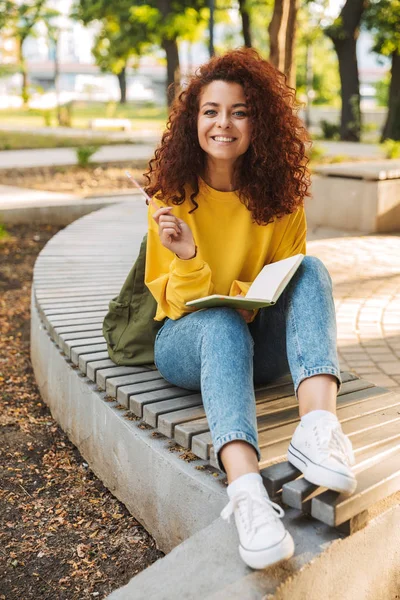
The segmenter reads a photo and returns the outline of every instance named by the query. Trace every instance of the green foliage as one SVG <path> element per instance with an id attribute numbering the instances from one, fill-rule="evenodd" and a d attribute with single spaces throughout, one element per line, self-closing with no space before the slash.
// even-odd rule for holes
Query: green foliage
<path id="1" fill-rule="evenodd" d="M 25 106 L 30 98 L 28 87 L 26 85 L 26 65 L 22 50 L 25 41 L 28 36 L 33 36 L 35 32 L 35 26 L 41 21 L 47 23 L 54 17 L 59 15 L 59 12 L 47 6 L 47 0 L 33 0 L 25 2 L 17 2 L 13 0 L 0 0 L 0 31 L 4 31 L 6 35 L 16 39 L 19 56 L 19 67 L 24 76 L 21 94 Z"/>
<path id="2" fill-rule="evenodd" d="M 326 10 L 326 0 L 313 0 L 308 2 L 300 3 L 297 21 L 297 32 L 295 50 L 296 76 L 296 86 L 299 97 L 304 96 L 306 92 L 307 68 L 307 45 L 310 49 L 310 58 L 312 78 L 313 105 L 321 105 L 340 106 L 340 82 L 337 57 L 331 41 L 324 34 L 322 24 Z"/>
<path id="3" fill-rule="evenodd" d="M 339 139 L 340 129 L 339 125 L 334 123 L 329 122 L 325 120 L 321 120 L 320 122 L 320 126 L 322 131 L 322 135 L 323 139 L 328 140 L 337 140 Z"/>
<path id="4" fill-rule="evenodd" d="M 391 139 L 388 139 L 384 141 L 382 145 L 385 151 L 385 157 L 388 159 L 395 159 L 400 158 L 400 141 L 396 141 Z"/>
<path id="5" fill-rule="evenodd" d="M 376 95 L 377 105 L 385 108 L 388 104 L 389 96 L 390 74 L 388 72 L 385 78 L 375 83 Z"/>
<path id="6" fill-rule="evenodd" d="M 364 21 L 366 26 L 372 33 L 374 37 L 374 43 L 373 50 L 377 53 L 387 56 L 391 56 L 395 52 L 400 53 L 400 0 L 370 0 L 367 5 Z"/>
<path id="7" fill-rule="evenodd" d="M 109 101 L 106 105 L 105 113 L 107 118 L 114 118 L 116 113 L 117 107 L 117 105 L 115 101 Z"/>
<path id="8" fill-rule="evenodd" d="M 7 131 L 0 131 L 0 150 L 12 150 L 67 147 L 70 148 L 76 148 L 79 146 L 86 146 L 91 143 L 93 138 L 82 135 L 81 137 L 71 136 L 64 136 L 52 134 L 50 129 L 47 135 L 39 135 L 34 133 Z M 99 146 L 110 145 L 121 142 L 115 139 L 111 139 L 104 134 L 104 137 L 96 137 L 96 142 Z M 127 139 L 122 143 L 131 143 L 131 139 Z"/>
<path id="9" fill-rule="evenodd" d="M 45 126 L 47 127 L 51 127 L 52 123 L 52 111 L 49 109 L 41 110 Z"/>
<path id="10" fill-rule="evenodd" d="M 313 144 L 309 150 L 308 149 L 307 155 L 311 162 L 317 163 L 318 162 L 322 159 L 325 153 L 324 149 L 320 146 Z"/>
<path id="11" fill-rule="evenodd" d="M 92 145 L 85 146 L 81 146 L 76 149 L 76 154 L 79 167 L 85 168 L 89 165 L 91 157 L 98 151 L 99 147 Z"/>
<path id="12" fill-rule="evenodd" d="M 4 240 L 10 237 L 10 235 L 6 228 L 4 224 L 0 223 L 0 240 Z"/>
<path id="13" fill-rule="evenodd" d="M 96 62 L 103 71 L 119 74 L 131 59 L 150 51 L 154 44 L 161 46 L 163 39 L 187 39 L 191 41 L 196 41 L 201 38 L 207 23 L 205 11 L 206 0 L 198 0 L 194 1 L 182 0 L 171 2 L 161 2 L 154 0 L 145 3 L 140 1 L 132 3 L 131 0 L 117 0 L 111 3 L 107 0 L 78 0 L 73 12 L 73 17 L 87 25 L 93 21 L 100 21 L 101 29 L 96 39 L 93 52 Z M 167 11 L 161 10 L 162 5 L 167 7 Z"/>
<path id="14" fill-rule="evenodd" d="M 330 157 L 329 162 L 332 164 L 346 162 L 349 160 L 349 156 L 345 155 L 341 155 L 339 154 Z"/>

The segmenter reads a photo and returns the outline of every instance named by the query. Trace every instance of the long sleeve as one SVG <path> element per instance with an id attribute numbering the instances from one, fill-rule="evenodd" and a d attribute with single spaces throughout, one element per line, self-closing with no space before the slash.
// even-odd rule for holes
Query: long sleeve
<path id="1" fill-rule="evenodd" d="M 159 321 L 166 317 L 175 320 L 194 310 L 185 305 L 185 302 L 204 296 L 212 294 L 214 288 L 211 278 L 211 270 L 209 266 L 201 257 L 199 250 L 194 258 L 187 260 L 180 259 L 162 245 L 159 237 L 157 225 L 153 219 L 149 209 L 148 218 L 148 233 L 146 257 L 145 283 L 158 304 L 155 320 Z"/>
<path id="2" fill-rule="evenodd" d="M 306 254 L 306 239 L 307 227 L 304 207 L 300 207 L 297 211 L 291 214 L 278 246 L 270 262 L 276 262 L 288 258 L 297 254 Z"/>

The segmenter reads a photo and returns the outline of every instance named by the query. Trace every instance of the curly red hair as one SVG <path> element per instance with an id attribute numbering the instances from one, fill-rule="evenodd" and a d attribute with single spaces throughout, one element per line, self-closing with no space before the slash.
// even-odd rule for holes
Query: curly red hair
<path id="1" fill-rule="evenodd" d="M 275 218 L 294 212 L 308 195 L 310 180 L 307 167 L 306 144 L 309 140 L 307 133 L 297 114 L 299 106 L 295 98 L 295 91 L 286 85 L 286 77 L 253 49 L 244 48 L 231 51 L 221 56 L 215 57 L 200 67 L 188 82 L 187 87 L 174 99 L 165 132 L 145 175 L 148 181 L 146 192 L 151 196 L 158 194 L 166 203 L 181 204 L 185 199 L 185 187 L 189 184 L 192 193 L 190 199 L 194 206 L 191 212 L 199 206 L 195 199 L 199 192 L 198 177 L 204 173 L 206 155 L 198 143 L 197 120 L 199 108 L 199 99 L 203 87 L 216 80 L 239 83 L 243 87 L 250 114 L 252 129 L 250 146 L 241 158 L 240 165 L 234 172 L 234 189 L 238 190 L 240 199 L 252 213 L 253 221 L 265 225 Z"/>

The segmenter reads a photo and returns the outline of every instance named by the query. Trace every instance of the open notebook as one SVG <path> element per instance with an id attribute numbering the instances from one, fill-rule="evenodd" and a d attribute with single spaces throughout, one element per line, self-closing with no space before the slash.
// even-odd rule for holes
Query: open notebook
<path id="1" fill-rule="evenodd" d="M 228 296 L 215 294 L 186 302 L 186 305 L 195 308 L 227 307 L 247 309 L 254 309 L 274 305 L 300 265 L 304 255 L 301 253 L 286 259 L 264 266 L 248 290 L 246 296 Z"/>

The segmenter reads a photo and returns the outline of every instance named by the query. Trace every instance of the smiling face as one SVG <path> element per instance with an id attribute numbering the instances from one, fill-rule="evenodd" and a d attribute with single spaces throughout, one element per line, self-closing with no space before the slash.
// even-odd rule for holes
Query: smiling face
<path id="1" fill-rule="evenodd" d="M 204 87 L 199 99 L 198 128 L 198 137 L 200 146 L 208 156 L 208 161 L 214 163 L 224 161 L 232 164 L 242 155 L 246 152 L 250 144 L 251 134 L 251 128 L 248 104 L 247 106 L 243 87 L 238 83 L 216 80 Z"/>

